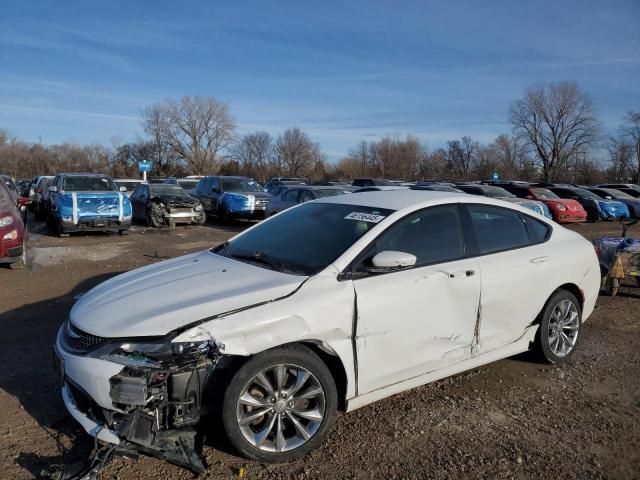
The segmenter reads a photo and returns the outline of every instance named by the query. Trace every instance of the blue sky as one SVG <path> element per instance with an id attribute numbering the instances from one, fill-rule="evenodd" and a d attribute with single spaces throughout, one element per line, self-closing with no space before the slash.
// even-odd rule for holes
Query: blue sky
<path id="1" fill-rule="evenodd" d="M 414 134 L 433 148 L 466 134 L 484 142 L 510 130 L 506 117 L 510 102 L 522 95 L 526 86 L 574 79 L 592 96 L 606 129 L 614 131 L 627 110 L 640 110 L 640 1 L 615 1 L 358 1 L 339 2 L 263 1 L 77 1 L 4 1 L 0 18 L 0 127 L 27 141 L 89 143 L 134 140 L 141 132 L 139 113 L 144 106 L 184 95 L 206 95 L 227 102 L 241 133 L 262 129 L 276 135 L 291 126 L 299 126 L 321 145 L 330 160 L 338 159 L 361 140 L 374 140 L 385 135 Z"/>

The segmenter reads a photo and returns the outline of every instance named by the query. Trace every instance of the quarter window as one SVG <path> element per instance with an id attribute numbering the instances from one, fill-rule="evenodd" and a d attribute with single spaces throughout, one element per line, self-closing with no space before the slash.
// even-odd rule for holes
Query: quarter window
<path id="1" fill-rule="evenodd" d="M 294 189 L 292 190 L 288 190 L 284 195 L 284 200 L 288 202 L 297 202 L 299 191 L 298 189 Z"/>
<path id="2" fill-rule="evenodd" d="M 547 238 L 550 232 L 550 227 L 546 224 L 527 215 L 521 215 L 527 227 L 529 235 L 530 241 L 532 244 L 544 242 Z"/>
<path id="3" fill-rule="evenodd" d="M 445 262 L 464 257 L 465 249 L 462 230 L 459 219 L 457 206 L 449 205 L 429 208 L 409 215 L 395 223 L 376 240 L 372 252 L 367 255 L 368 259 L 365 264 L 369 263 L 374 255 L 383 251 L 400 251 L 415 255 L 417 259 L 416 266 Z"/>
<path id="4" fill-rule="evenodd" d="M 467 207 L 470 215 L 472 224 L 475 231 L 478 245 L 479 253 L 483 254 L 527 246 L 530 242 L 526 224 L 522 217 L 516 212 L 497 207 L 481 205 L 470 205 Z"/>

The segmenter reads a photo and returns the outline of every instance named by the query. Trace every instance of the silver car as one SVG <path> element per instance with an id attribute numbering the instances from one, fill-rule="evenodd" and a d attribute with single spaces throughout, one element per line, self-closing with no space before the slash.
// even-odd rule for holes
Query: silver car
<path id="1" fill-rule="evenodd" d="M 352 193 L 344 188 L 339 188 L 331 186 L 301 186 L 298 187 L 288 188 L 270 199 L 265 211 L 265 217 L 269 217 L 298 204 L 313 200 L 320 198 Z"/>

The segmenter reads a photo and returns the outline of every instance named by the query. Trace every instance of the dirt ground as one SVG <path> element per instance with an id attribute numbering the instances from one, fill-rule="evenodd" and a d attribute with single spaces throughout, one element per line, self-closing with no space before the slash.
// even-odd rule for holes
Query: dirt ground
<path id="1" fill-rule="evenodd" d="M 580 349 L 567 367 L 557 368 L 542 364 L 526 353 L 380 401 L 349 414 L 339 414 L 333 429 L 322 447 L 303 459 L 283 465 L 264 465 L 237 457 L 217 431 L 204 428 L 204 455 L 209 471 L 201 478 L 343 478 L 347 479 L 440 478 L 640 478 L 640 289 L 624 288 L 616 298 L 600 297 L 597 310 L 585 325 Z M 155 231 L 138 227 L 126 236 L 95 234 L 60 239 L 48 235 L 40 224 L 31 223 L 29 268 L 19 272 L 0 267 L 0 360 L 0 479 L 34 478 L 48 464 L 86 458 L 94 443 L 67 414 L 58 391 L 58 380 L 52 368 L 52 346 L 56 330 L 65 319 L 77 295 L 117 273 L 221 243 L 245 225 L 189 227 L 170 231 Z M 115 458 L 103 471 L 101 479 L 195 478 L 191 472 L 156 459 L 144 457 L 137 460 Z M 619 235 L 618 223 L 600 223 L 571 227 L 590 238 L 604 234 Z M 640 225 L 629 232 L 640 238 Z"/>

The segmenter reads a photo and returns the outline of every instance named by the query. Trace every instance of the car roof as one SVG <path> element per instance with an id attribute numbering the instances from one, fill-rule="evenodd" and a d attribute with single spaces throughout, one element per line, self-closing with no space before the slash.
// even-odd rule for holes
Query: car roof
<path id="1" fill-rule="evenodd" d="M 475 197 L 462 193 L 420 190 L 401 189 L 399 190 L 361 192 L 357 195 L 344 195 L 333 197 L 326 197 L 318 201 L 325 203 L 332 203 L 400 210 L 410 207 L 417 204 L 434 205 L 448 203 L 484 203 L 484 197 Z M 486 203 L 494 203 L 488 201 Z"/>
<path id="2" fill-rule="evenodd" d="M 75 173 L 59 173 L 58 176 L 86 176 L 103 177 L 107 177 L 108 175 L 100 173 L 92 173 L 88 172 L 84 173 L 77 172 Z"/>

